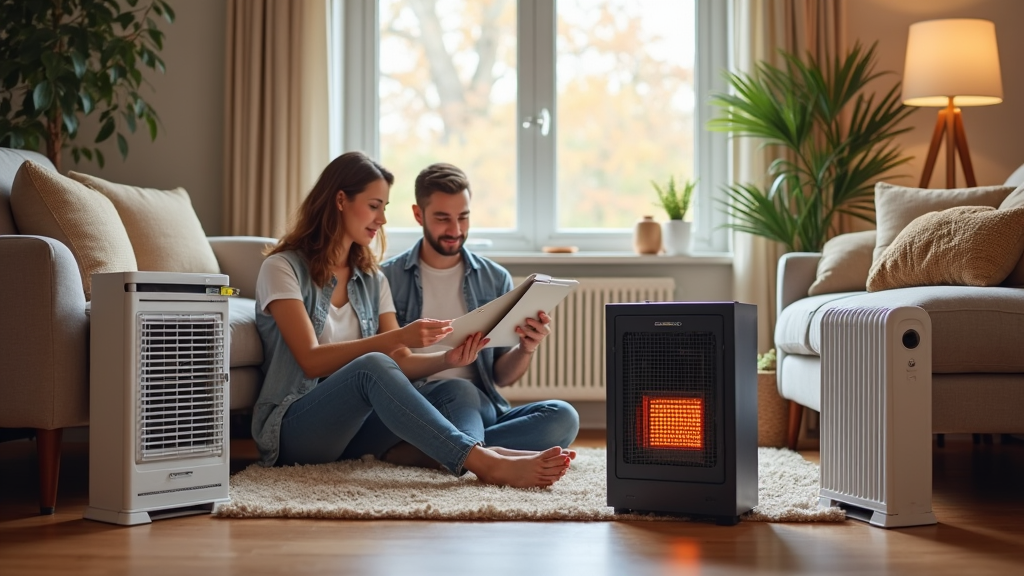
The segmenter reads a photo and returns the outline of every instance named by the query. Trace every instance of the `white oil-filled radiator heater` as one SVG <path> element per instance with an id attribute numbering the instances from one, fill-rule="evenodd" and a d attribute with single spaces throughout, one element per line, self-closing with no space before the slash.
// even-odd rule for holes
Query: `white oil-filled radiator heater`
<path id="1" fill-rule="evenodd" d="M 886 528 L 936 524 L 932 510 L 932 377 L 932 335 L 930 319 L 926 311 L 918 307 L 875 308 L 858 307 L 830 309 L 824 314 L 821 326 L 821 379 L 820 506 L 840 505 L 852 517 Z"/>

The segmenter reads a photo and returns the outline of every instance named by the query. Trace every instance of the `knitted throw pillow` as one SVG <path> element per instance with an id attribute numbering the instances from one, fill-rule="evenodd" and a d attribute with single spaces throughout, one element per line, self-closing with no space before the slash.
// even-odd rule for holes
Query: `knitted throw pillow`
<path id="1" fill-rule="evenodd" d="M 936 285 L 994 286 L 1002 282 L 1014 267 L 1024 251 L 1024 207 L 1006 210 L 980 206 L 964 206 L 926 214 L 911 222 L 872 265 L 867 284 L 869 292 L 906 287 Z"/>

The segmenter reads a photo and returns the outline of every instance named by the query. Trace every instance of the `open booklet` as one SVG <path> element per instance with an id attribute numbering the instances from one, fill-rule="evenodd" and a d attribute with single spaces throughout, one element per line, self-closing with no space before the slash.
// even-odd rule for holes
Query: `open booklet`
<path id="1" fill-rule="evenodd" d="M 455 329 L 437 344 L 451 349 L 460 345 L 473 333 L 482 332 L 490 341 L 485 347 L 510 347 L 519 344 L 519 338 L 514 328 L 525 324 L 527 318 L 537 318 L 539 310 L 550 314 L 557 304 L 567 296 L 578 284 L 576 280 L 556 279 L 544 274 L 531 274 L 528 278 L 504 295 L 453 320 L 451 326 Z"/>

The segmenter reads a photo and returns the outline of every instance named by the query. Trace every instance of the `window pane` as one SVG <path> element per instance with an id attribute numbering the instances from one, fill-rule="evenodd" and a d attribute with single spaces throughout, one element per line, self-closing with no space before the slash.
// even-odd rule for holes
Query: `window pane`
<path id="1" fill-rule="evenodd" d="M 650 180 L 664 182 L 673 174 L 677 180 L 693 176 L 695 11 L 695 0 L 559 0 L 557 4 L 556 75 L 558 104 L 557 143 L 558 228 L 629 228 L 643 214 L 653 214 L 660 220 L 667 219 L 663 211 L 652 204 L 657 199 Z"/>
<path id="2" fill-rule="evenodd" d="M 420 170 L 434 162 L 449 162 L 466 171 L 474 191 L 473 227 L 508 228 L 516 227 L 516 21 L 515 0 L 382 0 L 380 4 L 380 151 L 382 164 L 397 175 L 388 213 L 389 227 L 417 227 L 410 207 L 414 202 L 413 183 Z"/>

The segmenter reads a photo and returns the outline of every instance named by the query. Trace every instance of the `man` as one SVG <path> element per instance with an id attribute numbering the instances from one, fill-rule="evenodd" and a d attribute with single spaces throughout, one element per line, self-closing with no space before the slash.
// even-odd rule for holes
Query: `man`
<path id="1" fill-rule="evenodd" d="M 511 274 L 497 263 L 468 251 L 464 246 L 470 225 L 470 204 L 472 193 L 466 175 L 454 165 L 439 163 L 425 168 L 416 178 L 414 216 L 424 235 L 412 248 L 382 264 L 382 269 L 389 282 L 400 327 L 421 318 L 455 319 L 513 289 Z M 516 329 L 521 341 L 513 348 L 486 348 L 480 352 L 474 364 L 441 372 L 416 383 L 429 399 L 444 395 L 447 403 L 442 412 L 463 432 L 483 442 L 485 446 L 516 450 L 542 450 L 555 446 L 567 447 L 576 437 L 579 427 L 579 416 L 571 404 L 558 400 L 543 401 L 512 408 L 496 389 L 514 383 L 526 372 L 533 354 L 550 331 L 550 317 L 541 312 Z M 442 349 L 436 346 L 418 352 Z"/>

